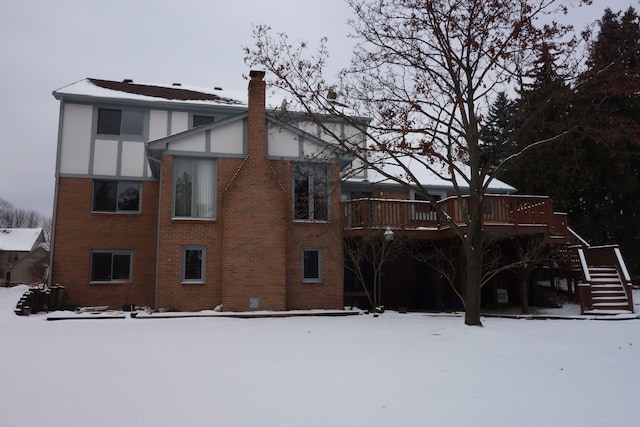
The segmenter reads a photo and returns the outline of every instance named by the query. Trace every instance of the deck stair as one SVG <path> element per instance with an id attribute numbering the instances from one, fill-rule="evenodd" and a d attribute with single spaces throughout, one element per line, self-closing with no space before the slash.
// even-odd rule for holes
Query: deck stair
<path id="1" fill-rule="evenodd" d="M 613 312 L 632 313 L 629 309 L 629 302 L 624 287 L 616 269 L 612 267 L 589 268 L 589 272 L 591 277 L 591 294 L 592 308 L 591 312 Z"/>
<path id="2" fill-rule="evenodd" d="M 581 266 L 583 283 L 578 285 L 578 291 L 582 314 L 600 314 L 604 315 L 634 313 L 631 280 L 624 261 L 617 245 L 597 246 L 575 246 Z"/>

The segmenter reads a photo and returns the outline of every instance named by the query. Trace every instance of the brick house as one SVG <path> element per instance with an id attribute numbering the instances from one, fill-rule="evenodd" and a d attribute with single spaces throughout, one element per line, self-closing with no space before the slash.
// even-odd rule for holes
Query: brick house
<path id="1" fill-rule="evenodd" d="M 55 204 L 53 221 L 51 283 L 65 285 L 69 303 L 84 306 L 106 305 L 116 308 L 128 304 L 186 311 L 210 309 L 222 304 L 225 311 L 313 309 L 339 309 L 366 284 L 355 283 L 345 267 L 343 244 L 392 229 L 396 235 L 414 241 L 423 253 L 433 249 L 432 242 L 451 242 L 451 227 L 442 223 L 427 201 L 421 200 L 417 193 L 357 166 L 355 161 L 303 114 L 282 110 L 266 111 L 264 72 L 251 71 L 247 96 L 233 94 L 217 89 L 195 89 L 176 84 L 165 86 L 91 79 L 83 80 L 52 92 L 60 104 Z M 589 269 L 613 264 L 618 254 L 585 256 L 592 249 L 568 230 L 565 215 L 554 212 L 548 196 L 513 196 L 514 188 L 495 180 L 485 200 L 485 227 L 487 236 L 508 246 L 515 236 L 541 236 L 546 244 L 563 249 L 580 247 L 582 255 L 573 257 L 567 268 L 583 273 L 580 279 L 591 286 Z M 385 305 L 413 309 L 439 309 L 455 298 L 439 281 L 440 273 L 409 256 L 400 256 L 386 267 Z M 464 197 L 455 197 L 451 183 L 426 176 L 417 176 L 430 193 L 439 196 L 444 210 L 456 223 Z M 361 128 L 367 120 L 355 126 L 332 116 L 320 119 L 342 137 L 366 144 Z M 622 295 L 631 293 L 624 265 L 616 267 Z M 492 301 L 510 279 L 495 278 L 486 299 Z M 629 295 L 623 302 L 634 309 Z"/>
<path id="2" fill-rule="evenodd" d="M 339 184 L 343 153 L 312 134 L 283 122 L 265 109 L 265 84 L 262 71 L 250 73 L 248 104 L 219 90 L 194 90 L 175 85 L 166 87 L 89 79 L 58 89 L 53 94 L 61 103 L 54 216 L 52 283 L 64 284 L 72 304 L 118 306 L 133 304 L 169 309 L 190 310 L 212 309 L 222 303 L 225 310 L 342 308 L 343 288 Z"/>

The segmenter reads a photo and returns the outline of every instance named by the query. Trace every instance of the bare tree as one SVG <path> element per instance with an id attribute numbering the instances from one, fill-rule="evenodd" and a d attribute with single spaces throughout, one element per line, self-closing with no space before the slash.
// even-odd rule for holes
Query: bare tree
<path id="1" fill-rule="evenodd" d="M 370 168 L 401 185 L 415 186 L 418 193 L 435 204 L 435 198 L 419 184 L 414 167 L 419 166 L 449 181 L 460 199 L 464 220 L 456 223 L 436 204 L 437 213 L 455 232 L 461 242 L 465 259 L 465 324 L 480 325 L 480 296 L 484 237 L 483 216 L 483 197 L 495 175 L 504 163 L 530 149 L 561 137 L 562 132 L 503 158 L 499 150 L 511 145 L 513 134 L 495 144 L 491 155 L 481 155 L 480 131 L 489 107 L 499 92 L 513 89 L 533 67 L 541 46 L 553 44 L 559 54 L 569 54 L 577 40 L 567 37 L 571 29 L 552 20 L 551 14 L 566 11 L 564 3 L 591 3 L 589 0 L 346 0 L 355 16 L 350 22 L 356 42 L 351 65 L 340 73 L 335 81 L 328 82 L 323 75 L 328 56 L 326 39 L 321 40 L 317 52 L 310 54 L 306 41 L 295 45 L 283 34 L 273 34 L 268 26 L 254 27 L 255 47 L 245 49 L 247 63 L 262 66 L 274 76 L 269 83 L 289 95 L 288 109 L 305 112 L 322 127 L 324 132 Z M 347 138 L 321 120 L 327 115 L 339 116 L 366 134 L 368 145 L 363 148 L 360 137 Z M 367 127 L 353 117 L 371 119 Z"/>
<path id="2" fill-rule="evenodd" d="M 450 239 L 428 242 L 427 249 L 422 245 L 416 245 L 417 241 L 413 241 L 414 244 L 409 245 L 407 252 L 415 260 L 426 264 L 436 271 L 439 275 L 449 286 L 461 302 L 465 307 L 465 301 L 460 289 L 456 286 L 458 266 L 456 263 L 460 250 L 459 240 Z"/>
<path id="3" fill-rule="evenodd" d="M 541 263 L 552 261 L 554 253 L 544 234 L 524 235 L 498 238 L 486 245 L 485 256 L 486 261 L 483 268 L 482 287 L 501 272 L 508 271 L 517 273 L 517 283 L 520 295 L 520 307 L 523 314 L 529 314 L 529 293 L 531 277 L 535 267 Z"/>
<path id="4" fill-rule="evenodd" d="M 354 273 L 357 282 L 361 285 L 369 304 L 377 314 L 380 310 L 382 299 L 382 277 L 384 265 L 396 258 L 406 246 L 408 239 L 404 237 L 396 236 L 388 229 L 383 232 L 379 230 L 368 230 L 361 235 L 345 238 L 343 245 L 347 268 Z M 373 275 L 371 282 L 367 282 L 363 269 L 365 263 L 372 267 Z"/>
<path id="5" fill-rule="evenodd" d="M 0 198 L 0 227 L 11 228 L 42 228 L 45 235 L 45 239 L 49 241 L 51 229 L 51 219 L 35 211 L 22 209 L 14 207 L 12 204 Z"/>

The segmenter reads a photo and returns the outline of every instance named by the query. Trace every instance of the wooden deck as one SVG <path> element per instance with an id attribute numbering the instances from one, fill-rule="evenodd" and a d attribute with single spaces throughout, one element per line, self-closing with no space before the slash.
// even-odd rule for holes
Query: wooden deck
<path id="1" fill-rule="evenodd" d="M 342 202 L 344 215 L 344 229 L 346 235 L 356 235 L 370 232 L 374 230 L 385 230 L 388 226 L 396 233 L 422 238 L 442 238 L 452 234 L 451 221 L 464 228 L 465 224 L 465 214 L 468 197 L 450 197 L 437 202 L 445 216 L 439 215 L 435 207 L 427 201 L 367 198 Z M 568 243 L 569 235 L 567 228 L 566 214 L 553 212 L 553 204 L 549 197 L 541 196 L 486 195 L 484 201 L 484 224 L 486 233 L 511 235 L 544 233 L 551 242 Z"/>

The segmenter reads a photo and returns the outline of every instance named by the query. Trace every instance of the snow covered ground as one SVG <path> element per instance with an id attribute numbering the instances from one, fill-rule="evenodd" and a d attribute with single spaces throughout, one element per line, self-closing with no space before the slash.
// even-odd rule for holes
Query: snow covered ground
<path id="1" fill-rule="evenodd" d="M 25 287 L 0 288 L 0 425 L 83 426 L 399 426 L 616 426 L 640 426 L 640 320 L 537 320 L 484 318 L 485 328 L 465 327 L 461 317 L 387 313 L 375 318 L 371 316 L 244 319 L 225 318 L 127 319 L 47 321 L 45 313 L 19 318 L 12 311 Z"/>

